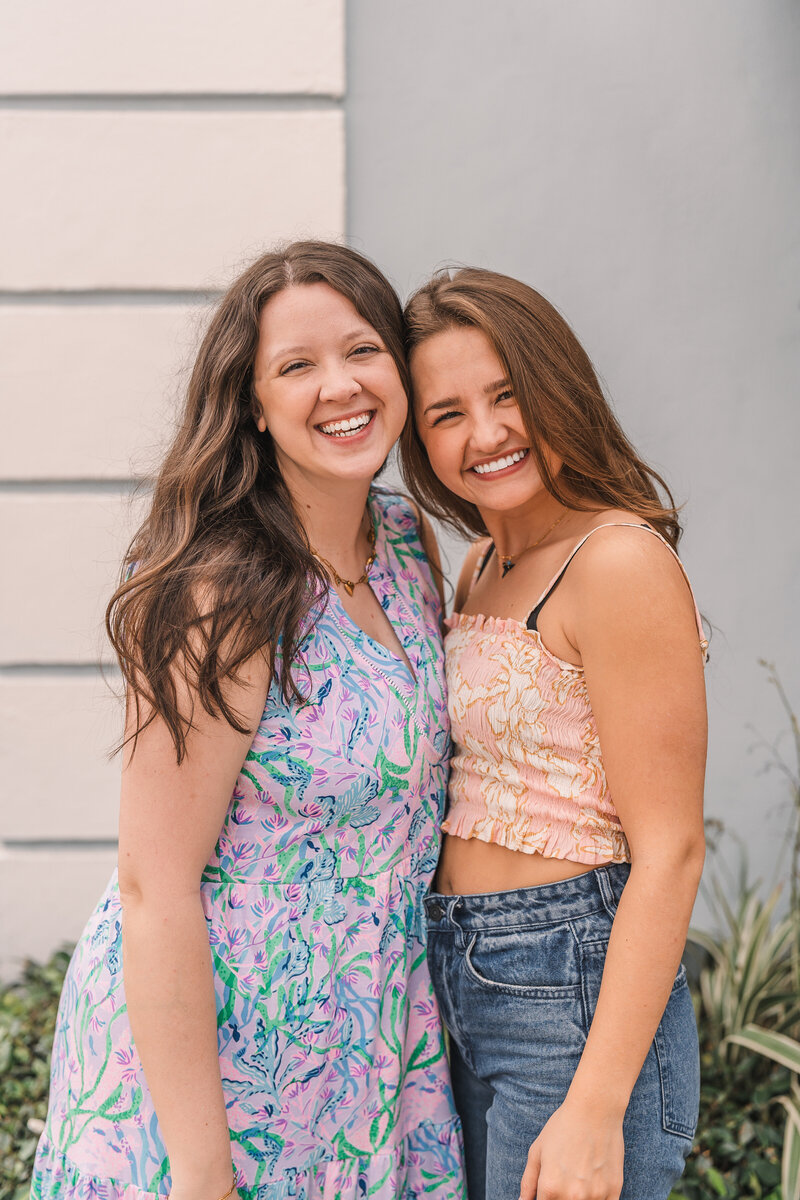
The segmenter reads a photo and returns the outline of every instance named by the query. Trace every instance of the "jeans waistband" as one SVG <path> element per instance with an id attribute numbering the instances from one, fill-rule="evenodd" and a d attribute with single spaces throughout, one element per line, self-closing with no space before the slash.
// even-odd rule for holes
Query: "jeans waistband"
<path id="1" fill-rule="evenodd" d="M 452 929 L 488 929 L 494 927 L 532 926 L 566 920 L 604 908 L 613 915 L 630 872 L 630 864 L 614 863 L 592 869 L 583 874 L 558 882 L 502 892 L 464 895 L 447 895 L 431 892 L 425 896 L 425 906 L 429 927 L 441 931 Z"/>

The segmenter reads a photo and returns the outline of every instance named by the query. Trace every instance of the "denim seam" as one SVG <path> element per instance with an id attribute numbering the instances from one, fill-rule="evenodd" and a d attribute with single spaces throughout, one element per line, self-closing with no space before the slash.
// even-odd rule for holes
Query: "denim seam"
<path id="1" fill-rule="evenodd" d="M 571 914 L 569 919 L 563 918 L 545 922 L 529 923 L 522 925 L 510 923 L 507 918 L 502 919 L 502 923 L 495 925 L 486 925 L 482 923 L 479 928 L 474 928 L 458 926 L 466 933 L 475 935 L 494 932 L 517 933 L 554 928 L 566 924 L 571 924 L 572 920 L 580 920 L 605 911 L 604 906 L 576 914 Z M 435 932 L 442 932 L 432 923 L 430 928 Z"/>
<path id="2" fill-rule="evenodd" d="M 580 986 L 582 1013 L 582 1021 L 584 1036 L 588 1037 L 591 1022 L 590 1017 L 590 1003 L 587 990 L 588 986 L 587 973 L 585 967 L 584 955 L 586 943 L 582 943 L 571 923 L 570 928 L 576 946 L 580 968 Z"/>
<path id="3" fill-rule="evenodd" d="M 671 1098 L 667 1074 L 663 1060 L 659 1040 L 665 1038 L 660 1023 L 654 1039 L 654 1045 L 657 1063 L 662 1102 L 662 1127 L 665 1132 L 693 1140 L 695 1130 L 682 1122 L 668 1117 L 668 1106 L 671 1102 Z"/>
<path id="4" fill-rule="evenodd" d="M 597 947 L 604 955 L 607 951 L 609 940 L 608 936 L 603 938 L 599 938 L 582 940 L 578 939 L 578 943 L 579 947 L 582 952 L 593 952 Z"/>
<path id="5" fill-rule="evenodd" d="M 612 885 L 605 870 L 601 868 L 597 872 L 596 878 L 604 909 L 612 919 L 616 916 L 618 904 L 615 897 Z"/>

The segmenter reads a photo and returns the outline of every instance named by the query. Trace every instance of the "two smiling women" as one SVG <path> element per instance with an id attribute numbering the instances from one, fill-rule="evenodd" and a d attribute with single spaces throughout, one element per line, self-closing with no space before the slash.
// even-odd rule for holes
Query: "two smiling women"
<path id="1" fill-rule="evenodd" d="M 470 1198 L 665 1200 L 689 1146 L 696 1114 L 696 1035 L 679 959 L 702 858 L 701 798 L 704 725 L 698 627 L 690 592 L 675 554 L 678 518 L 659 480 L 635 455 L 605 404 L 588 360 L 565 323 L 536 292 L 487 271 L 437 278 L 411 300 L 406 314 L 378 269 L 353 250 L 323 243 L 297 243 L 257 261 L 224 296 L 199 352 L 182 420 L 107 619 L 129 692 L 118 868 L 78 944 L 65 985 L 54 1051 L 50 1111 L 35 1163 L 33 1197 L 100 1194 L 113 1200 L 168 1193 L 176 1200 L 296 1197 L 464 1200 L 462 1130 Z M 451 751 L 435 545 L 418 507 L 373 481 L 401 433 L 404 472 L 419 505 L 479 537 L 470 551 L 445 640 L 454 744 L 444 853 L 436 870 Z M 454 1105 L 438 1010 L 450 1026 Z"/>

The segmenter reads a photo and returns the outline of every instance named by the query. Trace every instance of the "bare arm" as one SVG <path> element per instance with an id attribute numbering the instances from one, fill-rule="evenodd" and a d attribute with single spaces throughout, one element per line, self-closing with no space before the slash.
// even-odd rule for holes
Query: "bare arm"
<path id="1" fill-rule="evenodd" d="M 702 800 L 706 745 L 706 714 L 699 639 L 689 590 L 676 562 L 658 540 L 633 531 L 598 531 L 575 561 L 570 596 L 591 596 L 593 602 L 566 608 L 565 632 L 582 657 L 611 793 L 631 848 L 632 868 L 613 925 L 597 1007 L 581 1060 L 566 1098 L 532 1146 L 521 1189 L 522 1200 L 540 1199 L 617 1200 L 622 1182 L 622 1122 L 631 1093 L 668 1000 L 684 944 L 704 858 Z"/>
<path id="2" fill-rule="evenodd" d="M 201 873 L 214 849 L 236 780 L 252 737 L 235 732 L 225 721 L 212 719 L 198 704 L 183 763 L 177 767 L 174 748 L 165 725 L 157 719 L 140 735 L 135 754 L 127 756 L 122 777 L 119 854 L 119 880 L 123 914 L 123 971 L 131 1027 L 170 1159 L 173 1200 L 217 1200 L 231 1185 L 231 1149 L 218 1061 L 216 1013 L 210 947 L 200 894 Z M 263 711 L 267 687 L 267 666 L 259 655 L 242 670 L 240 683 L 228 687 L 229 698 L 247 725 L 255 729 Z M 185 688 L 183 699 L 190 705 L 192 696 Z"/>

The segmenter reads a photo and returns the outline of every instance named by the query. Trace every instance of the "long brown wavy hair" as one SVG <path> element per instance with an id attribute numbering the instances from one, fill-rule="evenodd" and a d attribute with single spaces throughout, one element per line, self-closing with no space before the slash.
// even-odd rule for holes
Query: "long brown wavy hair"
<path id="1" fill-rule="evenodd" d="M 682 533 L 673 497 L 663 478 L 640 458 L 622 430 L 605 397 L 589 357 L 564 318 L 538 291 L 510 277 L 483 269 L 442 270 L 412 296 L 405 308 L 406 346 L 409 357 L 423 341 L 455 326 L 479 328 L 491 343 L 507 375 L 523 419 L 540 475 L 546 489 L 567 508 L 589 510 L 611 507 L 625 509 L 651 523 L 675 549 Z M 487 532 L 477 507 L 448 490 L 433 472 L 415 423 L 412 406 L 400 441 L 402 470 L 410 491 L 422 506 L 461 533 L 483 535 Z M 549 447 L 564 463 L 554 475 L 542 447 Z"/>
<path id="2" fill-rule="evenodd" d="M 304 620 L 327 587 L 327 577 L 314 557 L 277 464 L 271 437 L 257 430 L 253 372 L 262 309 L 272 297 L 287 287 L 323 282 L 342 294 L 377 332 L 394 359 L 406 391 L 409 381 L 403 343 L 402 309 L 396 293 L 375 265 L 359 253 L 339 244 L 301 240 L 258 258 L 223 296 L 205 334 L 190 378 L 180 425 L 156 479 L 150 512 L 128 548 L 119 583 L 106 610 L 106 630 L 117 655 L 135 719 L 124 743 L 133 741 L 157 716 L 165 720 L 181 763 L 193 717 L 179 697 L 187 683 L 204 709 L 242 733 L 248 732 L 226 699 L 223 686 L 255 652 L 263 651 L 286 700 L 302 698 L 292 671 L 300 663 Z"/>

